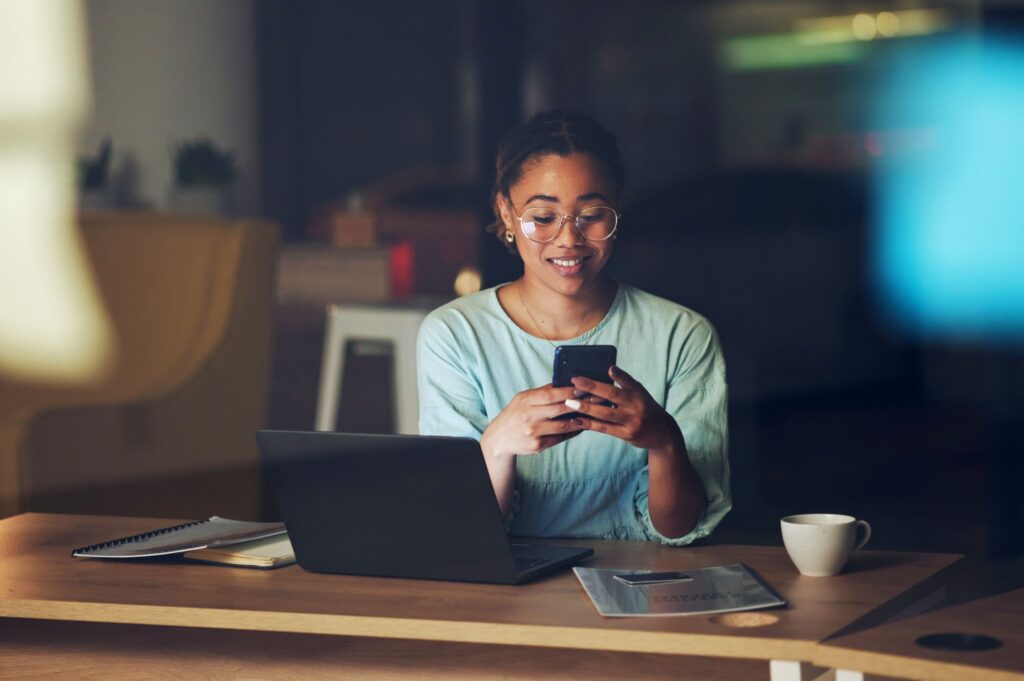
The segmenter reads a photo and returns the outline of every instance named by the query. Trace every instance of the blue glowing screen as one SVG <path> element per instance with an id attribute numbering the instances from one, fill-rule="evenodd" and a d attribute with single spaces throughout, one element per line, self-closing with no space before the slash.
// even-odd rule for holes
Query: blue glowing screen
<path id="1" fill-rule="evenodd" d="M 868 152 L 873 154 L 876 276 L 888 316 L 899 327 L 935 336 L 1009 340 L 1024 338 L 1024 43 L 974 38 L 909 48 L 889 63 L 874 108 L 873 130 L 868 137 Z"/>

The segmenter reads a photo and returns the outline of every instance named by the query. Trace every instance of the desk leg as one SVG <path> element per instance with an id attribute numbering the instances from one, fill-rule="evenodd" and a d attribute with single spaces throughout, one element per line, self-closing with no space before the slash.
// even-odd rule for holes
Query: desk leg
<path id="1" fill-rule="evenodd" d="M 817 668 L 808 663 L 789 660 L 771 660 L 770 665 L 770 677 L 771 681 L 818 681 L 818 677 L 821 673 L 821 668 Z"/>
<path id="2" fill-rule="evenodd" d="M 844 669 L 825 669 L 803 662 L 784 660 L 772 660 L 770 664 L 771 681 L 881 681 L 882 677 L 866 674 L 862 672 Z"/>

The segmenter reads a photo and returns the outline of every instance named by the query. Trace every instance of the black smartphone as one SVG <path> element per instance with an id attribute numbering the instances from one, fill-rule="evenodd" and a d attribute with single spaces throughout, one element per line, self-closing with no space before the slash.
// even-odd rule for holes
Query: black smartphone
<path id="1" fill-rule="evenodd" d="M 640 573 L 618 574 L 613 575 L 613 578 L 628 585 L 633 586 L 690 581 L 693 579 L 686 574 L 679 572 L 651 572 L 649 573 Z"/>
<path id="2" fill-rule="evenodd" d="M 555 348 L 552 384 L 556 387 L 567 387 L 572 385 L 571 378 L 581 376 L 610 384 L 614 382 L 609 375 L 609 370 L 616 362 L 616 347 L 609 345 L 562 345 Z M 573 418 L 578 412 L 572 412 L 554 418 L 561 420 Z"/>

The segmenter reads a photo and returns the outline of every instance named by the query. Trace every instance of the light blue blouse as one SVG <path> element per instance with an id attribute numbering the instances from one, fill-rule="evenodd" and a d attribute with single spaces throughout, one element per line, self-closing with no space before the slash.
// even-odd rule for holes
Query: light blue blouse
<path id="1" fill-rule="evenodd" d="M 617 364 L 641 383 L 659 404 L 675 417 L 683 433 L 689 457 L 705 488 L 706 507 L 693 531 L 680 538 L 665 537 L 654 528 L 648 510 L 648 452 L 605 434 L 587 432 L 537 454 L 518 456 L 512 513 L 508 525 L 510 533 L 528 536 L 650 540 L 680 546 L 709 534 L 731 508 L 727 446 L 726 384 L 724 362 L 715 331 L 706 319 L 685 307 L 622 284 L 605 318 L 589 332 L 560 344 L 610 344 L 618 348 Z M 421 435 L 469 436 L 478 440 L 487 426 L 518 392 L 551 383 L 554 348 L 547 340 L 532 336 L 515 324 L 498 302 L 497 287 L 454 300 L 430 313 L 420 327 L 417 356 Z"/>

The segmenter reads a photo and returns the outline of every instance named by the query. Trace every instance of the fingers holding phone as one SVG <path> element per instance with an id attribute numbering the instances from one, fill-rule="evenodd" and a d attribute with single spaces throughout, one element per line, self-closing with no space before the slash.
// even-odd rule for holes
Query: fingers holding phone
<path id="1" fill-rule="evenodd" d="M 580 403 L 578 416 L 573 419 L 586 429 L 611 435 L 642 449 L 662 449 L 682 438 L 679 428 L 675 421 L 638 381 L 618 367 L 611 367 L 609 374 L 618 385 L 610 385 L 584 377 L 578 377 L 572 380 L 577 389 L 589 392 L 596 397 L 606 400 L 609 404 Z"/>
<path id="2" fill-rule="evenodd" d="M 573 386 L 557 387 L 551 384 L 518 393 L 488 426 L 481 439 L 481 447 L 494 456 L 503 456 L 535 454 L 579 434 L 584 429 L 569 419 L 557 418 L 572 411 L 566 404 L 566 400 L 572 399 Z"/>

